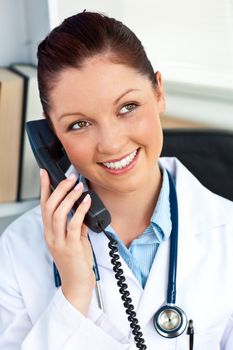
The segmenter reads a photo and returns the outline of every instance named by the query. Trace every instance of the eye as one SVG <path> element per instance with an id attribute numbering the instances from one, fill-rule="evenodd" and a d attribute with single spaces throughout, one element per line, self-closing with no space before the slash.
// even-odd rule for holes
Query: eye
<path id="1" fill-rule="evenodd" d="M 81 120 L 79 121 L 78 121 L 70 125 L 69 129 L 72 130 L 77 130 L 85 128 L 91 125 L 90 123 L 86 121 Z"/>
<path id="2" fill-rule="evenodd" d="M 133 103 L 129 103 L 129 104 L 124 105 L 120 110 L 119 114 L 122 115 L 126 114 L 131 112 L 137 108 L 137 104 Z"/>

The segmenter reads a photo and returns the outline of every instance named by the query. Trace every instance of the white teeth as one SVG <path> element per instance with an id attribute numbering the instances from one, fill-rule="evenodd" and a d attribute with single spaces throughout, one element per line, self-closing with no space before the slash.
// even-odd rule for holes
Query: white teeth
<path id="1" fill-rule="evenodd" d="M 119 161 L 115 162 L 109 162 L 101 163 L 105 166 L 110 169 L 114 169 L 116 170 L 121 169 L 127 166 L 132 162 L 135 157 L 137 153 L 137 150 L 131 153 L 131 154 L 124 158 Z"/>

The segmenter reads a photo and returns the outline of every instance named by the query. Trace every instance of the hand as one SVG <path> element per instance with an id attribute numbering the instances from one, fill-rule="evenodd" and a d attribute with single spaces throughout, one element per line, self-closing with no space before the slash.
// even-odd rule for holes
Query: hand
<path id="1" fill-rule="evenodd" d="M 83 192 L 83 184 L 80 182 L 73 190 L 72 188 L 77 180 L 74 175 L 60 182 L 56 189 L 51 193 L 49 176 L 46 170 L 41 170 L 41 206 L 45 240 L 52 255 L 55 263 L 60 275 L 62 283 L 62 290 L 65 297 L 81 312 L 86 316 L 91 299 L 93 289 L 95 285 L 95 276 L 93 270 L 93 256 L 90 244 L 87 236 L 88 228 L 83 222 L 85 215 L 90 208 L 91 198 L 87 195 L 77 209 L 72 218 L 68 222 L 67 216 L 76 201 Z"/>

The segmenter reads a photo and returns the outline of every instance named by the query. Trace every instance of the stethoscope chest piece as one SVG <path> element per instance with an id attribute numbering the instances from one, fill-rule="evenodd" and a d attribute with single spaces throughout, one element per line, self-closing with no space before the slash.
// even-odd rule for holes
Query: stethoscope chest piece
<path id="1" fill-rule="evenodd" d="M 155 328 L 160 335 L 167 338 L 173 338 L 178 336 L 184 332 L 187 326 L 187 318 L 183 310 L 178 307 L 174 305 L 165 305 L 159 309 L 156 313 L 154 317 L 154 324 Z"/>

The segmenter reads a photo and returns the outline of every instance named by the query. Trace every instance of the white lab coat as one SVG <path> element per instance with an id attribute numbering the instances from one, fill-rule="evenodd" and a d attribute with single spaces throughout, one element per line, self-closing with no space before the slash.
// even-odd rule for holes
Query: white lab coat
<path id="1" fill-rule="evenodd" d="M 0 350 L 81 350 L 92 349 L 111 350 L 136 349 L 113 272 L 108 253 L 107 238 L 102 234 L 90 233 L 91 238 L 99 266 L 105 314 L 99 309 L 95 291 L 87 319 L 64 298 L 60 288 L 56 290 L 53 274 L 52 259 L 43 238 L 40 208 L 38 207 L 23 215 L 12 224 L 2 236 L 0 248 Z M 175 176 L 179 208 L 179 246 L 177 284 L 177 304 L 186 312 L 188 319 L 193 319 L 195 329 L 194 350 L 233 350 L 233 342 L 233 203 L 213 194 L 202 186 L 178 160 L 164 157 L 160 162 Z M 169 241 L 164 241 L 159 248 L 144 290 L 141 287 L 124 261 L 121 260 L 131 295 L 144 336 L 148 350 L 189 350 L 189 339 L 186 332 L 177 338 L 167 339 L 157 334 L 153 326 L 153 315 L 166 300 L 169 245 Z"/>

